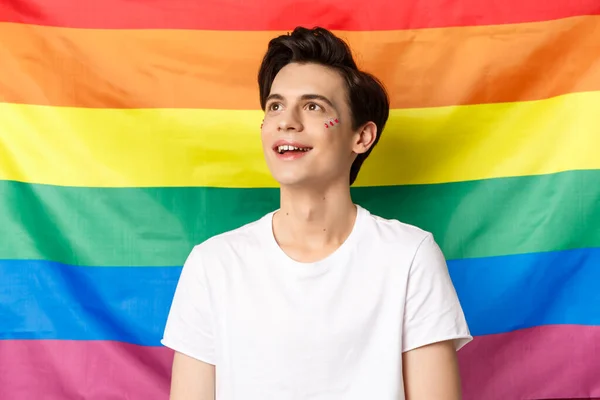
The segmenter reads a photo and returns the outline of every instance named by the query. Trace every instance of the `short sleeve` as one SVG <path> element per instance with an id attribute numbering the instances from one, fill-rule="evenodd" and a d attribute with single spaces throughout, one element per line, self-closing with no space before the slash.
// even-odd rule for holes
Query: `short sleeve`
<path id="1" fill-rule="evenodd" d="M 215 364 L 214 335 L 213 316 L 211 310 L 211 305 L 208 285 L 206 281 L 206 277 L 198 247 L 195 247 L 192 251 L 185 262 L 174 294 L 163 337 L 161 343 L 165 346 L 191 357 L 210 364 Z"/>
<path id="2" fill-rule="evenodd" d="M 418 248 L 411 266 L 408 278 L 403 326 L 403 351 L 407 351 L 433 343 L 449 340 L 454 340 L 456 351 L 472 340 L 460 302 L 450 277 L 446 261 L 441 250 L 430 233 L 428 234 Z"/>

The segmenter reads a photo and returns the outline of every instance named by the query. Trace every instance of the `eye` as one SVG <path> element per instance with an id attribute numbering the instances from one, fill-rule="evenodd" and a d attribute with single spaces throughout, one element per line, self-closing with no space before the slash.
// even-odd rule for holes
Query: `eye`
<path id="1" fill-rule="evenodd" d="M 271 111 L 277 111 L 281 110 L 282 107 L 281 103 L 274 102 L 270 104 L 269 103 L 268 110 Z"/>
<path id="2" fill-rule="evenodd" d="M 315 103 L 308 103 L 307 106 L 308 110 L 311 111 L 322 111 L 322 107 L 319 105 Z"/>

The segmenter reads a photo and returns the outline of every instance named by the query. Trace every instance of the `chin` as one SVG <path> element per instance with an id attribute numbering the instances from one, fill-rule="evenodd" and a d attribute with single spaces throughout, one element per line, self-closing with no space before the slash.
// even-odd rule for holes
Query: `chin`
<path id="1" fill-rule="evenodd" d="M 275 178 L 275 180 L 279 183 L 280 187 L 298 187 L 307 186 L 310 184 L 304 180 L 300 179 L 288 178 L 287 179 L 283 178 Z"/>
<path id="2" fill-rule="evenodd" d="M 314 180 L 307 176 L 300 176 L 297 174 L 289 174 L 280 173 L 276 174 L 273 174 L 274 179 L 278 182 L 280 186 L 291 187 L 296 187 L 301 186 L 310 185 Z"/>

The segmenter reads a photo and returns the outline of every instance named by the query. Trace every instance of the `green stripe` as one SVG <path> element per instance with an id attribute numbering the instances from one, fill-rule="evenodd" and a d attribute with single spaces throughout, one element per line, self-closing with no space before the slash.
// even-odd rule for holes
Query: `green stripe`
<path id="1" fill-rule="evenodd" d="M 170 188 L 73 188 L 0 181 L 0 223 L 2 234 L 0 242 L 0 259 L 43 259 L 78 265 L 101 266 L 170 266 L 181 265 L 193 245 L 215 234 L 231 229 L 258 218 L 278 206 L 278 191 L 274 189 Z M 455 259 L 600 246 L 600 169 L 529 177 L 508 178 L 432 185 L 360 188 L 353 189 L 355 201 L 382 217 L 395 218 L 433 232 L 448 258 Z"/>

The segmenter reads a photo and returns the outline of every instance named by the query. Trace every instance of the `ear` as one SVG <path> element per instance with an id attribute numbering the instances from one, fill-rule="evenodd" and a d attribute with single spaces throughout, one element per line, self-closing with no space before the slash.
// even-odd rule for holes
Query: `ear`
<path id="1" fill-rule="evenodd" d="M 362 154 L 368 151 L 372 146 L 376 139 L 378 134 L 376 125 L 372 122 L 368 122 L 360 129 L 355 133 L 352 151 L 357 154 Z"/>

